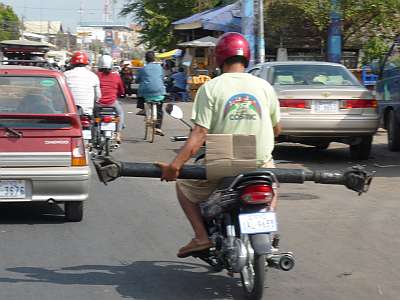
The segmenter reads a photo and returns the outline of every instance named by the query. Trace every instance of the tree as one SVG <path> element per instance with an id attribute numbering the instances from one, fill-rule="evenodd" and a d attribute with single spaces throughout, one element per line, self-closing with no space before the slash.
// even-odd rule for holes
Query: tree
<path id="1" fill-rule="evenodd" d="M 214 7 L 221 2 L 218 0 L 204 0 L 200 1 L 196 0 L 130 0 L 125 5 L 120 14 L 124 16 L 132 15 L 135 19 L 142 27 L 141 33 L 142 37 L 140 42 L 145 43 L 148 47 L 157 49 L 158 50 L 167 49 L 174 46 L 177 42 L 176 38 L 173 33 L 172 22 L 189 16 L 198 11 Z"/>
<path id="2" fill-rule="evenodd" d="M 383 39 L 379 37 L 373 37 L 365 44 L 363 49 L 364 53 L 362 62 L 367 65 L 374 61 L 375 60 L 381 60 L 390 48 L 390 44 L 389 44 Z"/>
<path id="3" fill-rule="evenodd" d="M 19 36 L 20 23 L 18 18 L 11 7 L 0 3 L 0 40 L 17 39 Z"/>
<path id="4" fill-rule="evenodd" d="M 400 32 L 399 24 L 400 22 L 400 0 L 341 0 L 340 11 L 342 15 L 343 44 L 350 42 L 357 41 L 364 43 L 370 38 L 379 35 L 384 38 L 390 38 Z M 331 0 L 310 0 L 306 1 L 290 0 L 266 0 L 266 8 L 272 8 L 277 7 L 286 8 L 287 13 L 291 10 L 296 10 L 299 18 L 303 18 L 311 22 L 322 40 L 326 40 L 328 32 L 330 18 L 331 4 Z M 284 15 L 277 16 L 277 19 L 269 19 L 267 14 L 266 25 L 268 27 L 268 22 L 272 22 L 276 27 L 291 26 L 285 20 Z"/>

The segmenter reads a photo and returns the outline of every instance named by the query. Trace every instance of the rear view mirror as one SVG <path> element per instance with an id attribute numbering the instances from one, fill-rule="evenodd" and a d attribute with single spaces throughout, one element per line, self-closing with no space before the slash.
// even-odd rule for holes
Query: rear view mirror
<path id="1" fill-rule="evenodd" d="M 165 109 L 166 112 L 172 117 L 176 119 L 181 120 L 183 119 L 183 112 L 181 108 L 176 105 L 170 104 L 168 104 Z"/>

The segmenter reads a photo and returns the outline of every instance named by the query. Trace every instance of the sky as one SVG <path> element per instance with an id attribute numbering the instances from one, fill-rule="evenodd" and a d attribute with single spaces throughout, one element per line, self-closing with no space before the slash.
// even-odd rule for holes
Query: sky
<path id="1" fill-rule="evenodd" d="M 20 18 L 24 17 L 25 20 L 32 21 L 61 21 L 63 25 L 64 31 L 70 30 L 75 33 L 76 26 L 81 21 L 103 21 L 103 16 L 104 0 L 0 0 L 0 3 L 12 6 L 14 10 Z M 118 0 L 116 6 L 116 16 L 115 21 L 122 22 L 127 20 L 117 15 L 126 0 Z M 83 13 L 80 12 L 81 3 L 83 8 Z"/>

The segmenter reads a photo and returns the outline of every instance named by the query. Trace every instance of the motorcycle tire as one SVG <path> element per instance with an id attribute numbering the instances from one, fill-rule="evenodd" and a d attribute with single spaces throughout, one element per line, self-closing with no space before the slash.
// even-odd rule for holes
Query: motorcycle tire
<path id="1" fill-rule="evenodd" d="M 252 282 L 249 282 L 248 274 L 246 276 L 246 271 L 242 270 L 240 274 L 241 276 L 241 280 L 246 299 L 253 300 L 258 300 L 262 299 L 264 290 L 265 272 L 266 256 L 262 255 L 254 254 L 253 269 L 252 274 L 253 272 L 253 277 Z M 249 265 L 246 265 L 245 268 L 249 268 Z M 248 270 L 249 272 L 252 270 Z"/>

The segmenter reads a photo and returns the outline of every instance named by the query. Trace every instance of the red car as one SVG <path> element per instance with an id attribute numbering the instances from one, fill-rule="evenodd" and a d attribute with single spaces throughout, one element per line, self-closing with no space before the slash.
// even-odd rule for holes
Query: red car
<path id="1" fill-rule="evenodd" d="M 88 199 L 90 172 L 82 134 L 81 122 L 71 93 L 61 72 L 35 67 L 29 67 L 9 65 L 0 65 L 0 202 L 25 202 L 40 201 L 65 204 L 65 214 L 68 221 L 81 221 L 83 214 L 83 202 Z"/>

